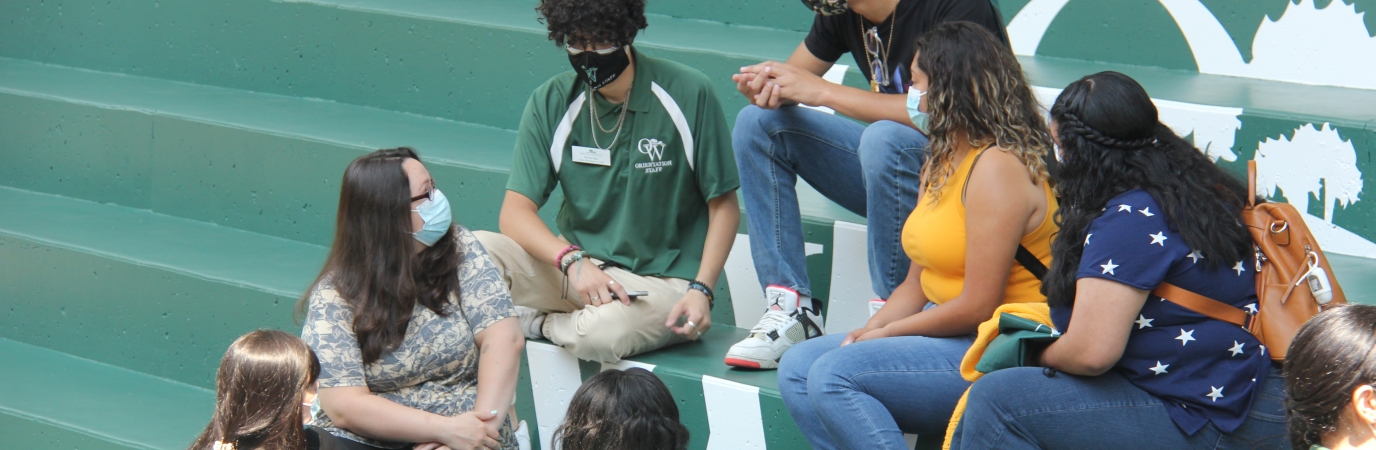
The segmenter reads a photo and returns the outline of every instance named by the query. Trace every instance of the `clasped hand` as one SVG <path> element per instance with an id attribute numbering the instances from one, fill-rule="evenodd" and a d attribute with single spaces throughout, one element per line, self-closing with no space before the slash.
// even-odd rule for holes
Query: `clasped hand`
<path id="1" fill-rule="evenodd" d="M 756 65 L 742 67 L 739 74 L 734 74 L 731 79 L 737 83 L 738 91 L 756 106 L 766 109 L 776 109 L 781 106 L 800 103 L 817 106 L 825 104 L 825 95 L 831 84 L 813 73 L 788 64 L 774 61 L 767 61 Z"/>
<path id="2" fill-rule="evenodd" d="M 414 445 L 413 450 L 456 450 L 501 449 L 500 423 L 496 420 L 499 416 L 488 412 L 481 412 L 471 411 L 456 416 L 445 418 L 443 429 L 444 435 L 440 442 L 429 442 Z"/>

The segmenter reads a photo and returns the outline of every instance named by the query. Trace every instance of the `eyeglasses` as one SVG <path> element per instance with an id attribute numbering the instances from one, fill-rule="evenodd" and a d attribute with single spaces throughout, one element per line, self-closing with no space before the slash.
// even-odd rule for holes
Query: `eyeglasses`
<path id="1" fill-rule="evenodd" d="M 870 27 L 864 34 L 864 41 L 865 49 L 870 58 L 870 66 L 872 78 L 875 83 L 882 86 L 889 86 L 891 82 L 885 61 L 886 52 L 883 46 L 883 42 L 879 35 L 878 27 Z"/>
<path id="2" fill-rule="evenodd" d="M 593 50 L 596 53 L 603 56 L 611 54 L 620 48 L 619 46 L 614 46 L 609 48 Z M 565 48 L 567 52 L 571 55 L 578 55 L 587 51 L 566 45 Z"/>
<path id="3" fill-rule="evenodd" d="M 421 200 L 433 200 L 436 188 L 432 181 L 430 188 L 424 193 L 410 198 L 411 202 L 415 202 Z"/>

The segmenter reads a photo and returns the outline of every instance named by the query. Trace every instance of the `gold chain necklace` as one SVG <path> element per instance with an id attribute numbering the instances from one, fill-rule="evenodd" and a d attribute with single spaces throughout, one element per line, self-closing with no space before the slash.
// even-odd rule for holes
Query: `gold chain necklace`
<path id="1" fill-rule="evenodd" d="M 622 110 L 613 129 L 610 130 L 602 128 L 595 105 L 596 101 L 594 97 L 595 93 L 592 89 L 588 89 L 588 101 L 590 113 L 592 116 L 590 123 L 590 130 L 596 147 L 603 150 L 609 150 L 612 148 L 619 137 L 629 105 L 629 101 L 633 90 L 633 85 L 628 89 L 626 98 L 621 104 Z M 607 147 L 603 148 L 597 140 L 597 129 L 601 129 L 605 133 L 615 132 L 612 140 Z"/>
<path id="2" fill-rule="evenodd" d="M 895 17 L 896 17 L 897 5 L 888 20 L 890 24 L 890 32 L 887 41 L 884 43 L 883 54 L 879 56 L 887 69 L 887 58 L 892 42 L 894 28 L 896 28 Z M 876 79 L 878 75 L 873 73 L 873 62 L 868 51 L 865 51 L 867 64 L 871 66 L 871 78 L 870 83 L 872 92 L 879 93 L 879 85 Z M 862 46 L 864 42 L 866 31 L 864 25 L 867 20 L 861 15 L 857 13 L 856 15 L 860 23 L 860 32 L 862 35 Z M 875 25 L 877 35 L 877 25 Z"/>

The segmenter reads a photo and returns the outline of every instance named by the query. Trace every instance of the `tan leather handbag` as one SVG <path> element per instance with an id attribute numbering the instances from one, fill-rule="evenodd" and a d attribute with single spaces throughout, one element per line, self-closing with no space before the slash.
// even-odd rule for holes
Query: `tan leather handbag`
<path id="1" fill-rule="evenodd" d="M 1164 282 L 1151 293 L 1203 315 L 1244 327 L 1259 339 L 1276 361 L 1283 361 L 1293 338 L 1303 324 L 1326 307 L 1346 302 L 1345 297 L 1319 244 L 1307 227 L 1300 212 L 1288 203 L 1255 203 L 1256 161 L 1248 161 L 1248 186 L 1250 194 L 1240 220 L 1252 233 L 1256 255 L 1256 286 L 1258 305 L 1255 311 L 1243 310 Z"/>

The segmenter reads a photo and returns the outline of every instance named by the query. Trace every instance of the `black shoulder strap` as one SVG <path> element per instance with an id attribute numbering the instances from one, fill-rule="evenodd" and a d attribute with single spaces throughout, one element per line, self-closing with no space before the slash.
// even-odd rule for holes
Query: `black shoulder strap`
<path id="1" fill-rule="evenodd" d="M 1047 273 L 1048 269 L 1041 261 L 1024 246 L 1019 243 L 1015 256 L 1015 261 L 1019 263 L 1039 280 L 1044 280 Z M 970 173 L 966 175 L 966 181 L 962 187 L 962 203 L 964 203 L 969 184 L 970 177 L 973 173 L 974 166 L 978 163 L 979 158 L 983 156 L 988 150 L 986 149 L 977 154 L 969 169 Z"/>
<path id="2" fill-rule="evenodd" d="M 1049 269 L 1024 246 L 1020 244 L 1015 255 L 1015 260 L 1019 263 L 1031 273 L 1039 280 L 1044 280 Z"/>

